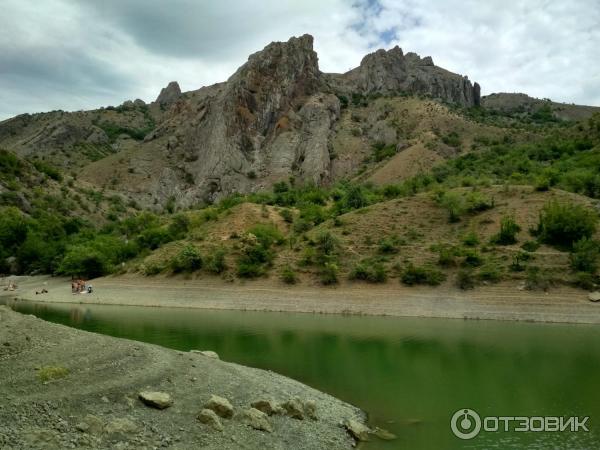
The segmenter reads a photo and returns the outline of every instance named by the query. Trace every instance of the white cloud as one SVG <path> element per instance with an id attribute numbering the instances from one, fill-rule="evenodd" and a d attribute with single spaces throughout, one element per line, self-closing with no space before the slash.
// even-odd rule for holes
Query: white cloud
<path id="1" fill-rule="evenodd" d="M 366 52 L 399 44 L 404 50 L 432 56 L 436 64 L 480 82 L 484 93 L 503 91 L 520 92 L 561 101 L 600 105 L 600 61 L 596 56 L 600 38 L 600 5 L 594 0 L 567 2 L 557 0 L 487 1 L 465 0 L 313 0 L 267 1 L 233 0 L 210 1 L 110 0 L 98 1 L 43 0 L 33 3 L 16 0 L 1 0 L 3 13 L 0 17 L 0 119 L 20 113 L 58 109 L 81 109 L 121 103 L 125 99 L 140 97 L 150 102 L 168 81 L 177 80 L 185 91 L 227 79 L 248 56 L 274 40 L 286 40 L 293 35 L 313 33 L 322 71 L 343 72 L 357 66 Z"/>

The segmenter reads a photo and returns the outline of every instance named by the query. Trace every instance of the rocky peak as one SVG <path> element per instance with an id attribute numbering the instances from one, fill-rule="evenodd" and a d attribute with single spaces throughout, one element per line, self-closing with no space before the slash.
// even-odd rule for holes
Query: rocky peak
<path id="1" fill-rule="evenodd" d="M 410 52 L 404 55 L 401 48 L 397 46 L 387 51 L 381 49 L 364 57 L 360 66 L 343 75 L 344 81 L 340 84 L 344 87 L 367 94 L 376 92 L 381 93 L 396 93 L 400 91 L 412 94 L 423 94 L 439 100 L 451 103 L 457 103 L 464 106 L 473 106 L 479 104 L 479 84 L 472 85 L 468 78 L 458 75 L 436 66 L 430 56 L 422 58 L 416 53 Z"/>
<path id="2" fill-rule="evenodd" d="M 317 55 L 313 48 L 313 37 L 307 34 L 300 37 L 293 37 L 286 42 L 274 42 L 266 46 L 263 50 L 251 55 L 248 60 L 228 81 L 228 102 L 237 110 L 241 120 L 250 128 L 262 133 L 272 126 L 279 118 L 280 114 L 290 108 L 296 100 L 313 94 L 318 90 L 320 83 L 320 75 Z"/>
<path id="3" fill-rule="evenodd" d="M 158 97 L 157 96 L 156 102 L 162 105 L 169 105 L 175 102 L 181 95 L 181 90 L 179 84 L 175 81 L 171 81 L 166 87 L 162 89 Z"/>

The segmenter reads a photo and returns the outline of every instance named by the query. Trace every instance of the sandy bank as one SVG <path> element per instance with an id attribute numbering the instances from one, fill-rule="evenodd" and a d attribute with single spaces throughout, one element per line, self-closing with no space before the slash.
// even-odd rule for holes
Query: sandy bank
<path id="1" fill-rule="evenodd" d="M 2 399 L 0 406 L 0 449 L 64 449 L 68 448 L 135 449 L 165 448 L 182 449 L 202 448 L 213 449 L 350 449 L 354 441 L 338 423 L 347 418 L 364 418 L 363 413 L 354 407 L 288 378 L 273 373 L 221 361 L 201 354 L 176 351 L 148 344 L 84 332 L 19 314 L 0 305 L 0 372 Z M 282 402 L 297 396 L 303 401 L 314 400 L 318 419 L 305 418 L 301 420 L 282 414 L 268 416 L 273 432 L 260 431 L 245 424 L 240 415 L 256 400 L 267 399 Z M 226 398 L 234 405 L 234 417 L 220 419 L 224 430 L 218 431 L 197 421 L 196 416 L 213 393 Z M 138 398 L 140 390 L 161 391 L 171 395 L 174 404 L 167 409 L 159 410 L 144 405 Z M 67 369 L 66 375 L 46 382 L 39 378 L 39 369 L 47 366 Z"/>
<path id="2" fill-rule="evenodd" d="M 514 283 L 502 283 L 466 291 L 451 287 L 406 287 L 393 282 L 382 285 L 370 285 L 362 283 L 346 284 L 331 288 L 300 286 L 288 287 L 275 280 L 262 280 L 242 283 L 238 282 L 233 283 L 215 279 L 186 280 L 182 278 L 125 276 L 93 279 L 94 293 L 90 295 L 71 295 L 69 280 L 46 277 L 25 277 L 20 279 L 18 292 L 8 293 L 0 290 L 0 295 L 7 294 L 14 298 L 44 302 L 81 303 L 161 307 L 174 307 L 315 313 L 330 313 L 474 319 L 512 320 L 575 323 L 600 323 L 600 304 L 591 303 L 584 291 L 563 286 L 554 288 L 548 292 L 520 290 Z M 44 287 L 48 290 L 49 294 L 35 295 Z"/>

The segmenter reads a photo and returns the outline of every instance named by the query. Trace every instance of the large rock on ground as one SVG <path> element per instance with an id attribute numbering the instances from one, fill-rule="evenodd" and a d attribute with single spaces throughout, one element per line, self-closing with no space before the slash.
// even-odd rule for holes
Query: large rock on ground
<path id="1" fill-rule="evenodd" d="M 219 417 L 217 415 L 213 410 L 205 408 L 201 410 L 197 417 L 198 421 L 202 423 L 210 426 L 214 429 L 218 431 L 223 431 L 223 426 L 220 421 Z"/>
<path id="2" fill-rule="evenodd" d="M 168 393 L 160 392 L 143 391 L 139 393 L 139 397 L 142 402 L 148 406 L 153 407 L 159 409 L 164 409 L 172 406 L 173 402 L 172 398 Z"/>
<path id="3" fill-rule="evenodd" d="M 241 421 L 252 428 L 257 430 L 269 432 L 273 432 L 273 428 L 269 421 L 267 416 L 265 413 L 254 408 L 250 408 L 242 411 L 241 416 Z"/>
<path id="4" fill-rule="evenodd" d="M 371 431 L 367 426 L 360 422 L 354 419 L 348 419 L 344 421 L 343 425 L 346 429 L 350 435 L 359 441 L 369 441 L 369 434 Z"/>
<path id="5" fill-rule="evenodd" d="M 225 398 L 216 395 L 212 395 L 208 402 L 203 406 L 206 408 L 212 410 L 219 416 L 225 418 L 232 418 L 234 411 L 233 407 L 229 401 Z"/>

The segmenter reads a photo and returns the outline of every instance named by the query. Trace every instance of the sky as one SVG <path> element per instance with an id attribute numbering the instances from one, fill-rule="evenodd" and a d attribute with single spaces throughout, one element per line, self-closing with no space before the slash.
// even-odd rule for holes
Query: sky
<path id="1" fill-rule="evenodd" d="M 600 0 L 594 0 L 183 0 L 38 0 L 31 2 L 20 0 L 0 0 L 0 120 L 19 114 L 62 109 L 68 111 L 120 104 L 125 100 L 138 98 L 152 102 L 168 81 L 177 80 L 184 92 L 225 80 L 250 56 L 269 43 L 308 33 L 314 36 L 321 71 L 344 72 L 358 65 L 364 55 L 377 49 L 399 46 L 405 51 L 433 57 L 435 64 L 479 82 L 483 95 L 495 92 L 524 92 L 535 97 L 570 103 L 600 105 Z"/>

